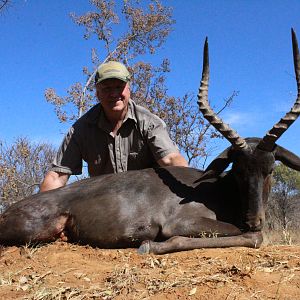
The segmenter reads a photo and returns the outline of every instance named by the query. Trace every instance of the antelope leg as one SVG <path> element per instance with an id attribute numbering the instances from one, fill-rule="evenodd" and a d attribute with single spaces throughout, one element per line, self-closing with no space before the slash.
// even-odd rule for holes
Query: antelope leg
<path id="1" fill-rule="evenodd" d="M 151 253 L 156 254 L 162 254 L 174 252 L 183 251 L 202 248 L 213 248 L 236 247 L 242 247 L 259 248 L 263 240 L 261 232 L 250 232 L 239 235 L 227 237 L 211 238 L 191 238 L 179 236 L 175 236 L 163 242 L 144 241 L 137 251 L 141 254 Z"/>

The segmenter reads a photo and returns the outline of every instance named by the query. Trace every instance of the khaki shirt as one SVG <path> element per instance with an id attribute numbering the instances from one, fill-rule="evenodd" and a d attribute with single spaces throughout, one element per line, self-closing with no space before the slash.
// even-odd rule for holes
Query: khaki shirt
<path id="1" fill-rule="evenodd" d="M 155 166 L 158 160 L 171 153 L 178 152 L 177 146 L 171 141 L 164 122 L 146 109 L 136 104 L 130 99 L 127 116 L 125 118 L 115 137 L 111 133 L 111 125 L 106 118 L 100 103 L 96 105 L 92 108 L 76 122 L 72 126 L 63 141 L 54 160 L 50 170 L 72 175 L 77 175 L 82 173 L 82 161 L 87 162 L 90 176 L 95 176 L 110 173 L 117 173 L 126 171 L 146 168 Z"/>

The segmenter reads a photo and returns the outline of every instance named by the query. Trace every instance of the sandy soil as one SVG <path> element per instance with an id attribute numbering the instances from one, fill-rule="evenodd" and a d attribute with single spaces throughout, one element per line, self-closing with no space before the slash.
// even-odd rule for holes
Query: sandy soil
<path id="1" fill-rule="evenodd" d="M 60 242 L 38 247 L 13 247 L 1 248 L 0 257 L 0 299 L 159 299 L 287 299 L 300 299 L 300 246 L 265 246 L 258 250 L 245 248 L 209 249 L 202 249 L 158 256 L 137 254 L 136 249 L 114 250 L 95 249 L 87 246 L 81 246 Z"/>

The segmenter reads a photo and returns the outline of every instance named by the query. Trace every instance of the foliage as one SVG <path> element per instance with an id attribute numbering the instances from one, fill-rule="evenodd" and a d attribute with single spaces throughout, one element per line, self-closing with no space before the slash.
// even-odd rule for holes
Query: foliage
<path id="1" fill-rule="evenodd" d="M 267 213 L 268 227 L 272 229 L 282 229 L 286 230 L 290 228 L 299 228 L 300 226 L 299 218 L 300 212 L 300 173 L 297 171 L 289 168 L 281 163 L 275 167 L 273 178 L 274 178 L 273 182 L 274 181 L 271 195 L 268 202 Z"/>
<path id="2" fill-rule="evenodd" d="M 88 39 L 94 34 L 102 45 L 105 51 L 102 55 L 102 59 L 99 58 L 96 49 L 92 49 L 92 62 L 94 71 L 99 64 L 108 60 L 118 60 L 129 66 L 130 61 L 141 55 L 155 53 L 156 48 L 160 47 L 164 42 L 169 33 L 174 22 L 171 17 L 171 10 L 163 6 L 157 1 L 150 1 L 148 7 L 148 11 L 141 9 L 139 1 L 123 1 L 123 4 L 116 7 L 115 2 L 107 0 L 91 0 L 90 3 L 95 7 L 96 11 L 79 16 L 72 13 L 71 17 L 76 24 L 85 28 L 84 38 Z M 84 87 L 79 83 L 73 84 L 67 91 L 68 96 L 62 98 L 56 94 L 55 90 L 51 88 L 46 90 L 45 95 L 48 102 L 54 104 L 57 115 L 61 122 L 72 121 L 76 119 L 96 102 L 93 90 L 92 80 L 87 80 L 88 86 Z M 131 63 L 130 71 L 135 74 L 137 70 L 141 73 L 147 74 L 147 82 L 151 81 L 149 76 L 153 76 L 161 71 L 161 68 L 155 68 L 150 64 Z M 87 79 L 93 79 L 93 73 L 85 66 L 82 70 Z M 78 114 L 67 112 L 68 108 L 68 103 L 74 105 Z M 132 82 L 132 86 L 139 85 L 138 75 Z M 115 12 L 122 5 L 120 16 Z M 124 33 L 120 32 L 122 28 L 128 28 Z M 122 16 L 122 23 L 119 22 Z M 139 99 L 134 99 L 139 103 Z"/>
<path id="3" fill-rule="evenodd" d="M 166 58 L 157 66 L 143 60 L 147 56 L 155 54 L 157 49 L 163 45 L 172 30 L 172 26 L 175 22 L 172 17 L 172 9 L 163 5 L 157 0 L 152 0 L 148 2 L 141 1 L 127 0 L 116 2 L 112 0 L 91 0 L 90 2 L 95 10 L 78 16 L 72 12 L 71 16 L 74 22 L 85 29 L 84 38 L 96 37 L 101 47 L 101 57 L 98 56 L 96 49 L 92 49 L 92 56 L 93 72 L 87 67 L 83 67 L 83 72 L 86 77 L 86 82 L 85 86 L 78 82 L 73 84 L 67 91 L 67 96 L 58 96 L 54 88 L 48 88 L 45 92 L 46 100 L 53 104 L 58 118 L 61 122 L 67 122 L 74 121 L 79 117 L 97 101 L 93 91 L 93 76 L 98 65 L 108 60 L 117 60 L 126 64 L 133 75 L 131 83 L 132 98 L 138 104 L 145 106 L 164 120 L 169 128 L 171 136 L 185 155 L 190 163 L 199 157 L 207 157 L 206 139 L 220 137 L 207 124 L 199 112 L 193 94 L 187 93 L 178 98 L 168 95 L 166 84 L 166 77 L 170 70 L 170 61 Z M 225 103 L 223 108 L 227 107 L 232 99 L 237 94 L 233 94 Z M 75 107 L 72 113 L 71 107 Z"/>
<path id="4" fill-rule="evenodd" d="M 290 196 L 291 197 L 295 195 L 300 193 L 300 175 L 299 171 L 293 170 L 281 163 L 276 166 L 273 176 L 275 182 L 274 183 L 273 193 L 281 195 L 284 197 Z"/>
<path id="5" fill-rule="evenodd" d="M 53 159 L 55 152 L 54 148 L 50 145 L 45 143 L 41 143 L 35 144 L 31 142 L 26 138 L 22 137 L 15 140 L 13 144 L 9 146 L 0 141 L 0 212 L 1 210 L 1 206 L 9 205 L 19 200 L 36 192 L 40 183 L 44 176 L 50 163 Z"/>

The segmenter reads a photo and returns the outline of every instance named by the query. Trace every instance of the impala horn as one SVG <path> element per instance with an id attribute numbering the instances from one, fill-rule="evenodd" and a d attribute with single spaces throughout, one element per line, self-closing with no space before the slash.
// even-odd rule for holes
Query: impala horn
<path id="1" fill-rule="evenodd" d="M 209 71 L 209 59 L 208 46 L 208 42 L 207 37 L 204 45 L 203 64 L 203 68 L 201 82 L 198 95 L 198 102 L 199 108 L 203 115 L 206 120 L 230 142 L 235 149 L 245 149 L 249 148 L 245 140 L 239 136 L 237 132 L 232 129 L 220 119 L 210 106 L 208 99 L 208 93 Z"/>
<path id="2" fill-rule="evenodd" d="M 289 112 L 276 124 L 275 124 L 271 130 L 269 130 L 261 141 L 257 146 L 259 149 L 270 152 L 273 150 L 275 143 L 280 137 L 293 123 L 298 117 L 300 113 L 300 59 L 297 39 L 296 35 L 293 29 L 291 29 L 292 37 L 293 52 L 294 64 L 295 73 L 297 85 L 297 97 L 295 102 L 293 106 Z"/>

